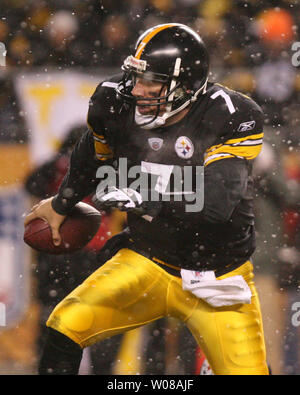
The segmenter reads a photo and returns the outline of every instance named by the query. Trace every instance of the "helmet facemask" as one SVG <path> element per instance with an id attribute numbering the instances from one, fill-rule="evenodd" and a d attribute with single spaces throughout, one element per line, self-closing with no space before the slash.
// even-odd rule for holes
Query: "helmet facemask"
<path id="1" fill-rule="evenodd" d="M 180 111 L 188 105 L 192 99 L 192 92 L 187 91 L 178 77 L 180 74 L 180 69 L 181 59 L 177 57 L 172 76 L 165 74 L 154 73 L 146 70 L 146 61 L 136 59 L 130 55 L 125 61 L 122 67 L 124 74 L 123 78 L 118 86 L 117 91 L 118 95 L 122 97 L 125 102 L 134 106 L 134 118 L 136 124 L 143 128 L 149 129 L 156 128 L 165 124 L 166 120 Z M 162 85 L 158 96 L 154 97 L 135 97 L 131 92 L 135 85 L 137 78 L 141 78 L 147 80 L 161 83 Z M 139 114 L 138 107 L 150 107 L 158 107 L 154 114 L 145 115 Z M 162 106 L 166 107 L 162 114 Z"/>
<path id="2" fill-rule="evenodd" d="M 197 99 L 198 95 L 206 92 L 206 88 L 209 69 L 209 57 L 205 45 L 199 35 L 187 26 L 175 23 L 156 25 L 149 29 L 140 36 L 135 45 L 135 55 L 126 58 L 122 67 L 124 74 L 123 79 L 117 87 L 117 94 L 124 103 L 131 104 L 133 110 L 135 123 L 144 128 L 151 129 L 164 125 L 168 119 L 186 108 L 189 104 Z M 145 97 L 137 96 L 138 89 L 133 92 L 134 87 L 139 88 L 136 84 L 137 78 L 161 83 L 161 89 L 156 87 L 153 91 L 154 95 L 142 93 Z M 144 106 L 153 107 L 147 111 L 141 111 Z"/>

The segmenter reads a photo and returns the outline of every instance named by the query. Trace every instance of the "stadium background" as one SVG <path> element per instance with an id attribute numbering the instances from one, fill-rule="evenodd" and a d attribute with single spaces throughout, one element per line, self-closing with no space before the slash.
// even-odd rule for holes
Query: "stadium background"
<path id="1" fill-rule="evenodd" d="M 129 53 L 137 36 L 148 27 L 165 22 L 182 22 L 192 27 L 202 35 L 211 53 L 212 65 L 211 79 L 250 95 L 262 106 L 266 114 L 265 143 L 263 151 L 255 165 L 258 246 L 253 261 L 255 267 L 257 285 L 261 298 L 269 363 L 274 374 L 300 374 L 300 334 L 297 320 L 293 319 L 295 303 L 300 303 L 299 285 L 300 247 L 300 211 L 298 203 L 300 195 L 300 155 L 299 148 L 300 126 L 300 70 L 292 64 L 292 43 L 299 40 L 300 1 L 178 0 L 0 0 L 0 42 L 4 43 L 7 49 L 6 66 L 0 68 L 0 297 L 1 306 L 0 333 L 0 374 L 34 374 L 38 357 L 37 342 L 41 309 L 36 296 L 36 281 L 35 273 L 38 269 L 36 255 L 25 246 L 22 240 L 23 228 L 23 215 L 31 205 L 32 199 L 24 188 L 25 177 L 53 156 L 71 128 L 84 126 L 89 97 L 100 80 L 118 71 L 122 62 Z M 146 361 L 140 358 L 138 350 L 145 338 L 141 330 L 125 337 L 116 373 L 143 373 Z M 170 320 L 164 333 L 164 340 L 168 345 L 166 349 L 167 373 L 194 373 L 181 370 L 177 352 L 178 345 L 177 324 Z M 121 225 L 120 218 L 111 221 L 109 235 L 114 234 Z M 150 329 L 148 336 L 157 336 Z"/>

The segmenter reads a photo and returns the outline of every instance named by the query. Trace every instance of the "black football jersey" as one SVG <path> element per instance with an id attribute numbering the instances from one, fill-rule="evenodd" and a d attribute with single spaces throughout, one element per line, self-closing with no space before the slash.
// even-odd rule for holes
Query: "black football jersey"
<path id="1" fill-rule="evenodd" d="M 117 168 L 121 161 L 127 165 L 127 172 L 134 167 L 149 175 L 157 177 L 149 179 L 149 191 L 155 189 L 162 198 L 162 208 L 159 214 L 154 217 L 128 212 L 128 220 L 131 248 L 152 258 L 158 262 L 162 261 L 172 266 L 195 270 L 215 270 L 225 272 L 243 263 L 250 258 L 255 248 L 253 205 L 252 161 L 261 151 L 263 132 L 263 115 L 259 106 L 249 97 L 218 84 L 209 83 L 205 94 L 192 103 L 188 112 L 180 121 L 172 125 L 149 130 L 142 128 L 133 122 L 134 117 L 133 110 L 118 99 L 115 89 L 122 75 L 118 75 L 99 84 L 90 101 L 88 116 L 89 129 L 74 149 L 69 171 L 53 203 L 54 209 L 63 215 L 86 195 L 95 190 L 101 181 L 95 177 L 99 166 L 108 165 Z M 203 193 L 204 199 L 200 210 L 195 210 L 192 203 L 185 195 L 196 191 L 197 176 L 202 172 L 204 176 Z M 190 183 L 188 190 L 174 187 L 174 169 L 182 175 L 188 174 Z M 135 180 L 128 177 L 128 187 Z"/>

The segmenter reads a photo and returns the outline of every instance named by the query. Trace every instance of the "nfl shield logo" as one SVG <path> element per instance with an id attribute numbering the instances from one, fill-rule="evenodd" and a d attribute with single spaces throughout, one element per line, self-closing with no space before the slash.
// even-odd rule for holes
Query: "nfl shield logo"
<path id="1" fill-rule="evenodd" d="M 148 142 L 150 146 L 153 150 L 157 151 L 162 148 L 163 143 L 163 139 L 159 138 L 150 138 L 149 137 Z"/>

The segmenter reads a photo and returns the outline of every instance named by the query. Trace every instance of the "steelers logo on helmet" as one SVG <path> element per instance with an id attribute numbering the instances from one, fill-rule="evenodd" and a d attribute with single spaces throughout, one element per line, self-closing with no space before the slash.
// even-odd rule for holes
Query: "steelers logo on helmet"
<path id="1" fill-rule="evenodd" d="M 180 136 L 176 141 L 175 146 L 175 150 L 178 156 L 185 159 L 188 159 L 192 157 L 194 152 L 194 146 L 192 142 L 189 138 L 185 136 Z"/>
<path id="2" fill-rule="evenodd" d="M 188 26 L 177 23 L 169 23 L 155 26 L 142 34 L 137 41 L 135 48 L 135 53 L 127 57 L 124 62 L 122 68 L 124 72 L 123 77 L 116 90 L 118 98 L 133 108 L 134 122 L 141 127 L 148 129 L 160 127 L 165 124 L 166 120 L 181 111 L 205 92 L 208 79 L 209 67 L 209 57 L 208 52 L 200 36 Z M 155 97 L 136 97 L 131 93 L 135 85 L 137 78 L 158 82 L 162 84 L 160 94 Z M 155 109 L 150 115 L 142 115 L 137 108 L 143 106 L 149 106 Z"/>

